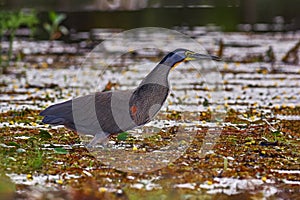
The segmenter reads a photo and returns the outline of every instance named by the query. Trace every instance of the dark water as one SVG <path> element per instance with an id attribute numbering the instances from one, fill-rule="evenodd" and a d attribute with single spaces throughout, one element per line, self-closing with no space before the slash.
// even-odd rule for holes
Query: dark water
<path id="1" fill-rule="evenodd" d="M 255 0 L 238 0 L 218 1 L 209 0 L 205 1 L 193 0 L 186 1 L 180 0 L 173 1 L 159 0 L 144 0 L 144 5 L 139 7 L 134 7 L 135 3 L 131 4 L 133 8 L 123 7 L 117 8 L 114 10 L 108 10 L 99 5 L 101 1 L 94 0 L 82 1 L 77 0 L 73 1 L 68 0 L 64 1 L 54 0 L 47 1 L 25 0 L 21 2 L 16 0 L 0 0 L 0 8 L 5 9 L 11 9 L 34 8 L 42 13 L 42 19 L 46 17 L 46 12 L 52 10 L 67 13 L 68 17 L 65 23 L 69 28 L 73 28 L 79 31 L 86 31 L 95 28 L 116 28 L 129 29 L 139 27 L 151 26 L 168 28 L 176 26 L 185 26 L 189 27 L 213 24 L 221 27 L 223 31 L 287 31 L 300 29 L 300 13 L 299 15 L 300 5 L 298 0 L 265 0 L 261 1 Z"/>

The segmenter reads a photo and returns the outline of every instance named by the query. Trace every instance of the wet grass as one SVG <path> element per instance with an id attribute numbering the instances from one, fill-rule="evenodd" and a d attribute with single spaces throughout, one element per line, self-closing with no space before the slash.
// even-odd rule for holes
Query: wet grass
<path id="1" fill-rule="evenodd" d="M 46 183 L 59 188 L 68 188 L 67 193 L 74 195 L 78 199 L 82 198 L 97 199 L 101 197 L 116 199 L 159 199 L 163 198 L 172 199 L 192 199 L 200 196 L 206 199 L 216 199 L 249 198 L 263 196 L 260 192 L 255 192 L 265 185 L 280 188 L 276 195 L 286 195 L 290 198 L 298 196 L 299 189 L 292 184 L 284 184 L 284 180 L 300 181 L 298 174 L 289 174 L 279 173 L 273 170 L 279 169 L 292 170 L 298 170 L 300 161 L 299 148 L 300 144 L 299 137 L 299 121 L 292 122 L 284 120 L 274 124 L 272 128 L 266 123 L 249 123 L 239 130 L 234 127 L 224 127 L 220 137 L 212 152 L 203 157 L 198 156 L 207 128 L 204 127 L 198 131 L 192 143 L 185 153 L 177 160 L 166 167 L 157 171 L 142 174 L 128 173 L 112 169 L 96 160 L 83 146 L 75 145 L 80 143 L 80 139 L 77 134 L 64 128 L 51 129 L 37 128 L 40 118 L 37 111 L 27 109 L 22 111 L 12 111 L 0 114 L 3 121 L 16 121 L 13 123 L 29 123 L 30 127 L 26 128 L 16 127 L 1 127 L 0 132 L 1 136 L 0 141 L 0 167 L 1 171 L 10 174 L 26 174 L 26 182 L 33 181 L 33 176 L 46 175 L 55 175 L 56 179 L 46 180 Z M 243 188 L 239 194 L 230 195 L 222 194 L 207 194 L 201 186 L 203 184 L 209 186 L 219 182 L 214 178 L 225 178 L 227 177 L 234 178 L 238 180 L 245 179 L 251 184 L 251 179 L 261 179 L 263 184 L 251 186 L 249 190 Z M 177 133 L 171 128 L 157 139 L 149 138 L 142 141 L 129 137 L 127 143 L 139 145 L 150 151 L 167 143 L 167 138 Z M 230 110 L 225 121 L 242 123 L 238 117 L 241 113 Z M 184 188 L 178 189 L 173 185 L 192 183 L 194 189 Z M 281 114 L 289 111 L 288 109 L 277 109 L 276 113 Z M 23 183 L 19 183 L 15 185 L 17 189 L 24 189 Z M 300 108 L 295 108 L 292 113 L 299 114 Z M 112 137 L 111 140 L 119 142 L 117 137 Z M 170 117 L 171 113 L 161 117 Z M 279 132 L 274 134 L 273 128 Z M 63 191 L 58 195 L 62 195 L 67 191 Z M 41 195 L 48 194 L 40 191 Z M 131 146 L 129 150 L 133 151 Z"/>

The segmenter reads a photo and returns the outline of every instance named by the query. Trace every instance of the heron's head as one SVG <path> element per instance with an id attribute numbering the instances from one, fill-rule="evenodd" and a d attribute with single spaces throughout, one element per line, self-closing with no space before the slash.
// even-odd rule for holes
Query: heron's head
<path id="1" fill-rule="evenodd" d="M 220 58 L 218 57 L 204 54 L 200 54 L 186 49 L 177 49 L 172 52 L 171 52 L 166 56 L 164 58 L 160 63 L 161 64 L 167 65 L 173 67 L 174 67 L 181 63 L 185 61 L 204 60 L 204 59 L 209 60 L 220 60 Z"/>

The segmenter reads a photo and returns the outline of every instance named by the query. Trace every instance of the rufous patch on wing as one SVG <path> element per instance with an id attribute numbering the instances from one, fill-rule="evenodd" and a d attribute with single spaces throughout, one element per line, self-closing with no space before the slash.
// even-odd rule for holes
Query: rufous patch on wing
<path id="1" fill-rule="evenodd" d="M 134 105 L 130 107 L 130 112 L 131 110 L 132 115 L 136 115 L 137 109 L 138 108 Z"/>

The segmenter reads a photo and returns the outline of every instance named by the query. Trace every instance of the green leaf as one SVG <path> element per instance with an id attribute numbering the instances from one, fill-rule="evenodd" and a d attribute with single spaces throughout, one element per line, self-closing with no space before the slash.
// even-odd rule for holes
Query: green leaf
<path id="1" fill-rule="evenodd" d="M 43 25 L 45 30 L 49 33 L 51 32 L 51 25 L 47 23 L 44 23 Z"/>
<path id="2" fill-rule="evenodd" d="M 129 133 L 127 132 L 123 132 L 119 134 L 118 133 L 117 139 L 121 141 L 125 141 L 128 137 Z"/>
<path id="3" fill-rule="evenodd" d="M 223 165 L 223 169 L 225 172 L 228 168 L 228 160 L 225 156 L 224 158 Z"/>
<path id="4" fill-rule="evenodd" d="M 49 18 L 51 22 L 54 22 L 57 17 L 57 16 L 56 12 L 52 11 L 50 11 L 49 14 Z"/>
<path id="5" fill-rule="evenodd" d="M 60 32 L 64 35 L 66 35 L 70 32 L 69 31 L 65 26 L 59 26 L 59 28 Z"/>
<path id="6" fill-rule="evenodd" d="M 272 131 L 272 134 L 273 136 L 277 136 L 281 135 L 281 132 L 278 130 L 274 131 Z"/>
<path id="7" fill-rule="evenodd" d="M 56 148 L 54 148 L 55 153 L 60 154 L 66 154 L 69 152 L 63 148 L 59 147 Z"/>
<path id="8" fill-rule="evenodd" d="M 205 107 L 209 106 L 209 102 L 205 97 L 205 99 L 203 103 L 204 108 Z"/>
<path id="9" fill-rule="evenodd" d="M 10 142 L 9 141 L 8 146 L 12 146 L 19 147 L 21 146 L 15 142 Z"/>
<path id="10" fill-rule="evenodd" d="M 32 157 L 29 157 L 28 164 L 31 167 L 36 170 L 39 169 L 41 169 L 43 165 L 43 152 L 39 151 L 38 151 L 34 154 L 30 156 Z"/>
<path id="11" fill-rule="evenodd" d="M 57 27 L 60 23 L 61 25 L 61 23 L 66 17 L 66 15 L 64 14 L 58 14 L 53 22 L 53 25 L 54 23 Z"/>
<path id="12" fill-rule="evenodd" d="M 40 129 L 39 133 L 39 137 L 43 139 L 48 139 L 52 138 L 51 134 L 46 130 Z"/>

